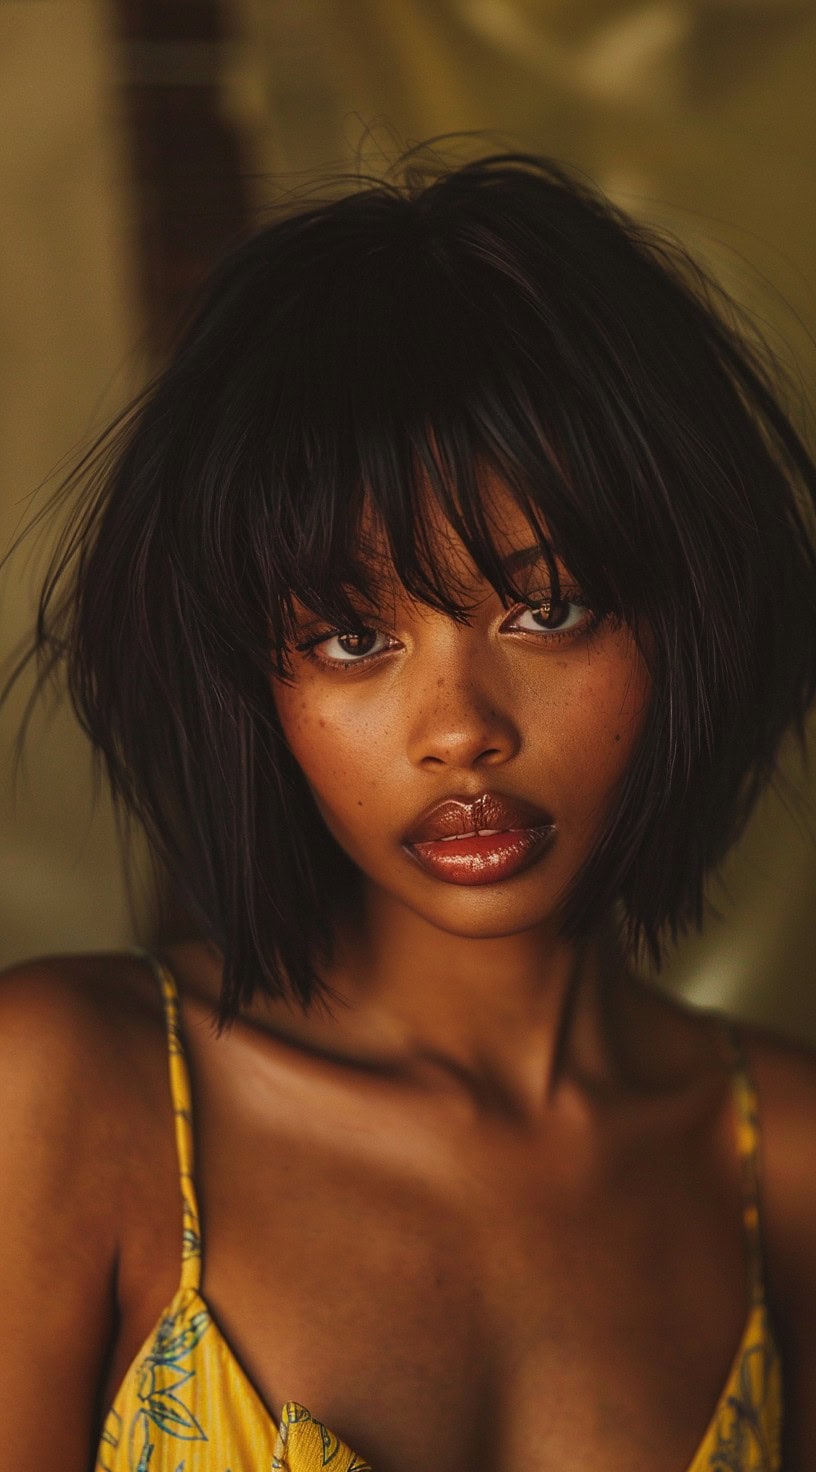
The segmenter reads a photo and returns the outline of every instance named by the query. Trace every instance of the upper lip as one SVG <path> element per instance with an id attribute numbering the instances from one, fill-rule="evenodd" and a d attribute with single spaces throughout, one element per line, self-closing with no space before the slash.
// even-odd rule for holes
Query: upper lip
<path id="1" fill-rule="evenodd" d="M 485 792 L 476 796 L 454 794 L 437 801 L 425 811 L 402 841 L 413 844 L 449 837 L 466 836 L 485 830 L 504 831 L 510 829 L 554 826 L 554 820 L 547 812 L 522 799 L 492 792 Z"/>

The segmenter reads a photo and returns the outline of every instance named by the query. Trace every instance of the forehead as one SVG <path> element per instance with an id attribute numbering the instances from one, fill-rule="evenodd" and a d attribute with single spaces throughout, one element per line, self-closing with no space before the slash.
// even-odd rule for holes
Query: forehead
<path id="1" fill-rule="evenodd" d="M 547 561 L 541 537 L 536 535 L 527 516 L 512 493 L 494 470 L 480 470 L 478 477 L 482 508 L 492 541 L 501 562 L 510 562 L 514 554 L 538 552 L 542 561 Z M 471 556 L 426 479 L 419 507 L 419 538 L 431 551 L 435 565 L 445 570 L 452 583 L 468 583 L 478 576 Z M 377 582 L 392 583 L 396 578 L 391 555 L 388 530 L 371 497 L 367 496 L 363 504 L 358 533 L 360 562 Z"/>

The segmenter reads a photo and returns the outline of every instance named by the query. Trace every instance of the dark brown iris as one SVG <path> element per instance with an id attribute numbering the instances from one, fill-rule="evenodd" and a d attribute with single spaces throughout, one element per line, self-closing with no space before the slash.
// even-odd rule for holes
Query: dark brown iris
<path id="1" fill-rule="evenodd" d="M 350 654 L 363 655 L 371 651 L 377 638 L 377 632 L 372 629 L 364 629 L 358 631 L 340 634 L 336 636 L 338 643 L 345 652 Z"/>
<path id="2" fill-rule="evenodd" d="M 568 614 L 569 604 L 567 600 L 555 600 L 546 597 L 539 603 L 531 605 L 530 612 L 541 621 L 543 628 L 556 628 L 564 621 Z"/>

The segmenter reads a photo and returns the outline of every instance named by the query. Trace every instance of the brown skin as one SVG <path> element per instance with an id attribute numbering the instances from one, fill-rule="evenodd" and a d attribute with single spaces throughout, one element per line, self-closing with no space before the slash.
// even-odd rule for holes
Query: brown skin
<path id="1" fill-rule="evenodd" d="M 332 638 L 296 658 L 294 684 L 274 683 L 281 726 L 330 831 L 364 876 L 361 914 L 346 917 L 331 983 L 350 1008 L 340 1025 L 362 1028 L 402 1054 L 438 1058 L 441 1069 L 463 1068 L 475 1082 L 503 1091 L 509 1111 L 534 1118 L 548 1108 L 558 1066 L 556 1050 L 564 1007 L 577 986 L 581 1016 L 571 1027 L 584 1062 L 600 1062 L 603 1051 L 594 953 L 582 958 L 579 980 L 575 946 L 559 937 L 558 902 L 592 847 L 612 797 L 631 760 L 649 700 L 647 665 L 628 630 L 607 620 L 593 628 L 589 611 L 574 602 L 558 628 L 549 629 L 522 607 L 506 610 L 437 513 L 433 517 L 454 577 L 476 607 L 469 628 L 410 599 L 395 585 L 387 623 L 378 622 L 374 661 L 349 668 L 347 642 Z M 553 815 L 557 840 L 533 867 L 501 883 L 470 888 L 441 882 L 423 871 L 406 852 L 401 841 L 429 805 L 452 794 L 484 790 L 529 800 Z M 529 526 L 506 493 L 493 486 L 502 556 L 529 547 Z M 546 563 L 519 573 L 531 595 L 547 589 Z M 322 629 L 305 611 L 297 640 Z M 576 591 L 567 570 L 561 569 L 563 598 Z"/>
<path id="2" fill-rule="evenodd" d="M 723 1386 L 747 1315 L 738 1169 L 727 1067 L 716 1023 L 635 982 L 602 932 L 580 952 L 557 938 L 558 898 L 588 852 L 637 740 L 649 691 L 644 661 L 625 631 L 610 625 L 556 645 L 524 632 L 470 571 L 478 611 L 468 628 L 399 597 L 385 628 L 395 642 L 381 661 L 348 676 L 300 657 L 293 685 L 275 687 L 283 728 L 332 832 L 364 873 L 362 913 L 346 917 L 330 981 L 342 1001 L 333 1014 L 259 1001 L 222 1037 L 210 1025 L 221 976 L 218 954 L 197 943 L 171 949 L 193 1077 L 206 1257 L 204 1294 L 274 1417 L 286 1398 L 300 1399 L 382 1472 L 546 1472 L 572 1465 L 605 1472 L 685 1472 Z M 0 992 L 0 1172 L 17 1210 L 0 1214 L 0 1284 L 5 1362 L 0 1367 L 0 1446 L 14 1472 L 86 1472 L 102 1410 L 178 1284 L 180 1223 L 161 1011 L 152 977 L 131 957 L 90 957 L 35 963 L 9 973 Z M 748 1030 L 745 1038 L 760 1094 L 768 1283 L 788 1364 L 788 1472 L 805 1472 L 816 1440 L 816 1189 L 812 1161 L 816 1108 L 816 1063 L 802 1050 Z M 547 806 L 558 822 L 557 843 L 535 868 L 504 883 L 468 891 L 430 879 L 400 850 L 400 836 L 438 795 L 484 786 Z M 497 495 L 511 551 L 530 539 Z M 451 541 L 452 567 L 468 573 Z"/>

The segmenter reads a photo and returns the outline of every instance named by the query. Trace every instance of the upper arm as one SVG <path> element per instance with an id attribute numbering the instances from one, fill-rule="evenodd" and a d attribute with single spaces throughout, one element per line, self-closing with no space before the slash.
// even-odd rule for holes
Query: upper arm
<path id="1" fill-rule="evenodd" d="M 783 1465 L 786 1472 L 797 1472 L 812 1465 L 816 1438 L 816 1056 L 808 1050 L 749 1030 L 747 1037 L 749 1058 L 758 1093 L 761 1140 L 761 1204 L 769 1299 L 782 1355 L 784 1395 L 783 1432 Z"/>
<path id="2" fill-rule="evenodd" d="M 3 1467 L 32 1472 L 59 1465 L 62 1472 L 86 1472 L 91 1457 L 100 1381 L 113 1327 L 118 1188 L 115 1142 L 115 1114 L 105 1067 L 104 1029 L 94 1005 L 46 965 L 31 964 L 0 976 L 0 1318 L 0 1440 Z"/>

